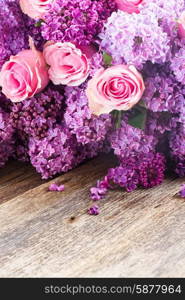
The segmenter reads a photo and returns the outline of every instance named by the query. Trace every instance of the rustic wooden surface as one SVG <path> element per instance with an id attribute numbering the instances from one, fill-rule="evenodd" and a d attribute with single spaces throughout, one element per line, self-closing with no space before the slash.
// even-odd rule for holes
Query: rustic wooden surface
<path id="1" fill-rule="evenodd" d="M 110 157 L 102 157 L 93 160 L 79 167 L 74 170 L 51 181 L 42 181 L 32 167 L 24 164 L 13 162 L 0 171 L 0 277 L 144 277 L 185 277 L 185 200 L 178 196 L 179 187 L 183 180 L 171 178 L 167 179 L 163 185 L 149 190 L 138 190 L 129 194 L 119 190 L 109 192 L 107 198 L 99 203 L 102 213 L 98 216 L 89 216 L 86 212 L 91 203 L 89 199 L 89 188 L 106 172 L 106 168 L 114 164 Z M 61 193 L 47 191 L 48 187 L 51 182 L 65 183 L 65 191 Z"/>

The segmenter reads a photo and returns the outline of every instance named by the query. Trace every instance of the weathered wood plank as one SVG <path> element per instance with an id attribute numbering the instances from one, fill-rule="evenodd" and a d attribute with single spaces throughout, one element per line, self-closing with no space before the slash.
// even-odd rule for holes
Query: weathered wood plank
<path id="1" fill-rule="evenodd" d="M 1 222 L 0 233 L 0 277 L 50 277 L 75 277 L 100 276 L 112 277 L 123 276 L 138 277 L 148 276 L 185 277 L 185 272 L 185 200 L 178 196 L 179 187 L 183 180 L 170 178 L 162 185 L 150 190 L 138 190 L 129 194 L 119 190 L 110 192 L 105 200 L 100 202 L 101 214 L 97 217 L 91 217 L 86 214 L 87 209 L 91 203 L 89 199 L 89 189 L 106 171 L 107 167 L 113 164 L 110 157 L 106 158 L 101 157 L 85 164 L 66 174 L 62 175 L 57 178 L 58 183 L 65 183 L 66 190 L 61 193 L 47 191 L 48 182 L 30 187 L 24 183 L 23 191 L 12 197 L 8 196 L 8 201 L 0 204 L 0 218 Z M 36 174 L 31 170 L 29 179 Z M 11 186 L 14 177 L 12 176 Z M 1 182 L 5 179 L 1 178 Z"/>
<path id="2" fill-rule="evenodd" d="M 40 185 L 42 181 L 39 175 L 35 172 L 34 168 L 27 164 L 14 161 L 10 163 L 2 169 L 0 169 L 0 204 L 13 198 L 24 192 L 33 188 Z"/>

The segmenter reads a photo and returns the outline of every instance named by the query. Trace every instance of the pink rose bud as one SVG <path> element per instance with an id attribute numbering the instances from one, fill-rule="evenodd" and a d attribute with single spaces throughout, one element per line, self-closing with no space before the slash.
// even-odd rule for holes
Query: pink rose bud
<path id="1" fill-rule="evenodd" d="M 139 8 L 140 7 L 138 6 L 144 2 L 144 0 L 115 0 L 116 4 L 117 2 L 118 9 L 119 9 L 125 12 L 130 13 L 138 13 L 140 12 Z"/>
<path id="2" fill-rule="evenodd" d="M 78 48 L 74 44 L 67 42 L 62 43 L 60 42 L 55 43 L 49 42 L 45 45 L 43 54 L 48 65 L 50 66 L 49 71 L 49 76 L 52 82 L 56 85 L 62 84 L 63 85 L 74 86 L 78 86 L 84 82 L 87 78 L 89 74 L 90 68 L 89 61 L 86 55 Z"/>
<path id="3" fill-rule="evenodd" d="M 178 33 L 181 38 L 185 38 L 185 10 L 181 15 L 179 19 L 178 20 Z"/>
<path id="4" fill-rule="evenodd" d="M 120 65 L 116 65 L 105 70 L 103 68 L 97 71 L 95 75 L 88 83 L 87 87 L 86 94 L 88 98 L 89 104 L 90 109 L 93 114 L 98 115 L 110 112 L 114 110 L 124 111 L 128 110 L 134 106 L 141 98 L 145 89 L 143 79 L 141 75 L 134 66 Z"/>
<path id="5" fill-rule="evenodd" d="M 49 4 L 50 4 L 54 1 L 52 0 L 20 0 L 20 5 L 23 12 L 24 13 L 30 17 L 34 19 L 36 19 L 43 18 L 46 13 L 48 12 L 49 8 Z"/>
<path id="6" fill-rule="evenodd" d="M 5 62 L 3 66 L 0 73 L 0 85 L 2 89 L 3 94 L 13 102 L 20 102 L 24 100 L 33 96 L 43 90 L 47 85 L 49 81 L 48 70 L 47 66 L 43 57 L 42 53 L 36 50 L 32 40 L 30 37 L 30 50 L 24 50 L 14 56 L 10 57 L 9 61 Z"/>

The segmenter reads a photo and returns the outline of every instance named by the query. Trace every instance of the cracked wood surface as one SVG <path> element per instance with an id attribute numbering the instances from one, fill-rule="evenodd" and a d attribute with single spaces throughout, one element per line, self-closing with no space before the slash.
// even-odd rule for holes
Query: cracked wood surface
<path id="1" fill-rule="evenodd" d="M 89 198 L 89 188 L 106 173 L 107 168 L 114 164 L 113 159 L 109 156 L 94 159 L 69 172 L 49 181 L 43 181 L 31 166 L 13 161 L 0 171 L 0 277 L 185 277 L 185 199 L 178 197 L 178 192 L 183 179 L 168 178 L 162 185 L 149 190 L 139 189 L 132 193 L 126 193 L 119 189 L 109 192 L 105 200 L 98 202 L 102 213 L 98 216 L 89 216 L 86 211 L 92 204 Z M 48 187 L 52 181 L 65 184 L 65 192 L 48 192 Z"/>

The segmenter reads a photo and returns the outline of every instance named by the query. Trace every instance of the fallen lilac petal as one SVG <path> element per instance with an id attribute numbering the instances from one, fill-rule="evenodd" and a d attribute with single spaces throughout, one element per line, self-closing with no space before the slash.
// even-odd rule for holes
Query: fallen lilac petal
<path id="1" fill-rule="evenodd" d="M 93 205 L 92 207 L 88 209 L 88 214 L 91 215 L 99 215 L 100 211 L 99 207 L 97 205 Z"/>
<path id="2" fill-rule="evenodd" d="M 59 187 L 58 185 L 58 191 L 62 192 L 63 190 L 64 192 L 65 186 L 64 185 L 60 185 Z"/>
<path id="3" fill-rule="evenodd" d="M 93 187 L 90 189 L 91 199 L 95 201 L 96 201 L 101 199 L 104 198 L 105 194 L 107 193 L 107 189 L 105 188 Z"/>
<path id="4" fill-rule="evenodd" d="M 57 185 L 56 183 L 52 183 L 49 187 L 49 189 L 48 187 L 49 191 L 56 191 L 60 192 L 64 191 L 64 187 L 65 189 L 64 185 Z"/>
<path id="5" fill-rule="evenodd" d="M 185 198 L 185 185 L 184 183 L 181 187 L 180 192 L 180 196 L 184 198 Z"/>
<path id="6" fill-rule="evenodd" d="M 49 186 L 48 190 L 49 188 L 49 191 L 57 191 L 58 189 L 57 185 L 55 184 L 57 183 L 53 183 Z"/>

